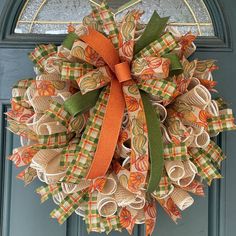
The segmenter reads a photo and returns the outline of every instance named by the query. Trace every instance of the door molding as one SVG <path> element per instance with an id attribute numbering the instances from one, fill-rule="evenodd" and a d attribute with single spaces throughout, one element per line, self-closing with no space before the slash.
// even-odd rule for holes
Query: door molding
<path id="1" fill-rule="evenodd" d="M 59 35 L 27 34 L 20 34 L 14 33 L 15 26 L 20 13 L 24 5 L 25 0 L 7 0 L 7 1 L 0 17 L 0 47 L 15 48 L 13 47 L 22 48 L 34 48 L 36 44 L 45 43 L 54 43 L 59 44 L 63 41 L 64 35 Z M 230 29 L 229 23 L 224 13 L 221 5 L 220 0 L 204 0 L 204 4 L 205 3 L 211 16 L 215 32 L 216 37 L 201 37 L 197 38 L 196 42 L 198 51 L 232 51 L 232 45 Z"/>

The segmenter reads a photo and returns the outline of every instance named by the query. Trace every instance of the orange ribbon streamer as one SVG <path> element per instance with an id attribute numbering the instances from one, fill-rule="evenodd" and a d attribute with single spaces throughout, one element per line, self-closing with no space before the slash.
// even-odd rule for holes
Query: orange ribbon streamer
<path id="1" fill-rule="evenodd" d="M 110 93 L 103 122 L 99 138 L 97 149 L 95 153 L 94 158 L 91 165 L 88 173 L 86 177 L 88 179 L 93 179 L 105 175 L 111 163 L 116 146 L 122 122 L 125 107 L 125 103 L 123 94 L 122 89 L 121 82 L 131 79 L 129 67 L 126 63 L 120 63 L 118 54 L 111 41 L 104 36 L 102 34 L 91 28 L 88 28 L 88 33 L 79 38 L 84 41 L 100 55 L 108 65 L 114 73 L 114 75 L 111 81 Z"/>

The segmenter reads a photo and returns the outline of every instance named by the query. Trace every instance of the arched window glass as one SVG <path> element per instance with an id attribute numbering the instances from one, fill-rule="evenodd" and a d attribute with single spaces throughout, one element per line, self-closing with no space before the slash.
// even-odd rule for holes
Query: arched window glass
<path id="1" fill-rule="evenodd" d="M 65 34 L 68 23 L 76 24 L 80 24 L 84 16 L 88 14 L 91 10 L 90 4 L 100 4 L 100 0 L 26 0 L 25 4 L 18 19 L 14 33 L 27 34 L 27 33 L 36 34 Z M 170 25 L 174 25 L 183 33 L 191 30 L 192 32 L 197 34 L 200 36 L 214 36 L 214 30 L 210 15 L 203 1 L 204 0 L 129 0 L 131 1 L 123 0 L 110 0 L 108 2 L 111 7 L 116 18 L 121 19 L 124 14 L 129 10 L 136 8 L 146 11 L 142 18 L 143 22 L 147 22 L 151 15 L 154 9 L 162 16 L 170 16 Z"/>

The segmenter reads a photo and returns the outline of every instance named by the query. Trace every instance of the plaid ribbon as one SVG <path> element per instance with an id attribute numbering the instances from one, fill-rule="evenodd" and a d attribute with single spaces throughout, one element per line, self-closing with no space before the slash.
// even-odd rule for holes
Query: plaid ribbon
<path id="1" fill-rule="evenodd" d="M 116 48 L 117 50 L 119 41 L 118 40 L 118 36 L 119 32 L 117 27 L 112 13 L 109 7 L 106 2 L 104 2 L 99 6 L 101 7 L 97 7 L 93 6 L 93 12 L 94 16 L 96 19 L 101 25 L 103 29 L 103 31 L 112 42 L 115 48 Z"/>
<path id="2" fill-rule="evenodd" d="M 156 191 L 151 194 L 153 195 L 157 198 L 162 198 L 168 196 L 169 193 L 173 190 L 173 186 L 170 179 L 166 173 L 166 171 L 164 170 L 158 187 Z"/>
<path id="3" fill-rule="evenodd" d="M 41 72 L 44 72 L 44 68 L 46 61 L 48 58 L 53 56 L 57 54 L 57 47 L 55 45 L 51 44 L 47 45 L 40 45 L 37 47 L 35 49 L 32 53 L 29 54 L 29 57 L 36 66 L 38 67 Z"/>
<path id="4" fill-rule="evenodd" d="M 210 158 L 212 162 L 218 170 L 219 169 L 220 169 L 221 162 L 224 160 L 225 160 L 226 156 L 224 154 L 222 150 L 215 142 L 211 141 L 209 145 L 205 148 L 201 150 L 201 151 L 205 153 L 206 156 Z"/>
<path id="5" fill-rule="evenodd" d="M 75 80 L 84 75 L 93 69 L 93 66 L 89 64 L 85 63 L 76 63 L 64 62 L 62 63 L 61 72 L 61 79 L 64 80 Z"/>
<path id="6" fill-rule="evenodd" d="M 179 145 L 172 143 L 164 146 L 164 159 L 167 160 L 175 161 L 177 160 L 184 161 L 189 159 L 187 148 L 185 143 L 180 143 Z"/>
<path id="7" fill-rule="evenodd" d="M 77 136 L 76 138 L 73 138 L 63 150 L 62 153 L 62 157 L 60 162 L 60 166 L 70 166 L 70 165 L 75 158 L 78 154 L 80 150 L 78 143 L 80 142 L 80 140 Z"/>
<path id="8" fill-rule="evenodd" d="M 40 195 L 41 199 L 41 203 L 45 202 L 47 200 L 51 197 L 57 194 L 62 191 L 61 185 L 60 183 L 58 184 L 52 184 L 44 186 L 42 186 L 36 189 L 36 193 Z"/>
<path id="9" fill-rule="evenodd" d="M 101 232 L 101 221 L 102 219 L 98 212 L 97 205 L 97 192 L 95 191 L 91 193 L 89 193 L 88 201 L 85 208 L 85 221 L 87 228 L 88 233 L 92 231 L 95 232 Z"/>
<path id="10" fill-rule="evenodd" d="M 208 124 L 208 132 L 211 133 L 216 133 L 225 131 L 234 130 L 236 129 L 236 127 L 234 123 L 234 118 L 233 114 L 232 109 L 226 109 L 220 111 L 220 115 L 219 116 L 215 116 L 207 120 Z"/>
<path id="11" fill-rule="evenodd" d="M 47 115 L 52 118 L 59 122 L 63 125 L 67 127 L 68 127 L 70 123 L 70 119 L 71 117 L 70 113 L 65 110 L 63 105 L 55 101 L 51 103 L 49 108 L 46 112 Z"/>
<path id="12" fill-rule="evenodd" d="M 160 79 L 156 80 L 151 79 L 149 80 L 142 80 L 138 81 L 138 85 L 140 89 L 152 95 L 157 96 L 162 100 L 168 101 L 169 100 L 172 98 L 177 88 L 176 84 L 170 81 Z"/>
<path id="13" fill-rule="evenodd" d="M 177 44 L 174 37 L 170 32 L 166 33 L 161 37 L 155 41 L 150 44 L 139 52 L 139 53 L 135 55 L 135 58 L 137 58 L 149 56 L 162 56 L 168 53 L 172 50 L 177 46 Z"/>
<path id="14" fill-rule="evenodd" d="M 108 85 L 101 93 L 94 109 L 94 113 L 89 119 L 85 130 L 81 138 L 79 145 L 79 152 L 76 158 L 71 162 L 69 167 L 67 170 L 66 176 L 64 177 L 63 182 L 76 183 L 82 178 L 84 178 L 87 173 L 89 167 L 90 167 L 94 153 L 95 153 L 102 124 L 103 118 L 105 113 L 106 105 L 108 101 L 110 87 Z"/>
<path id="15" fill-rule="evenodd" d="M 67 195 L 67 197 L 59 204 L 59 208 L 53 210 L 50 214 L 52 218 L 56 218 L 59 223 L 62 224 L 63 224 L 70 215 L 77 209 L 79 205 L 88 200 L 88 196 L 86 192 L 84 191 L 79 191 L 79 192 L 71 194 L 72 195 Z"/>
<path id="16" fill-rule="evenodd" d="M 67 134 L 66 132 L 61 132 L 63 133 L 57 133 L 49 135 L 38 135 L 38 140 L 39 144 L 38 147 L 42 149 L 60 148 L 66 146 L 74 134 L 72 133 Z"/>
<path id="17" fill-rule="evenodd" d="M 102 219 L 102 223 L 103 227 L 101 228 L 104 228 L 106 233 L 107 234 L 108 234 L 113 230 L 121 232 L 122 230 L 122 229 L 119 218 L 117 215 L 114 215 L 109 217 L 103 218 Z"/>
<path id="18" fill-rule="evenodd" d="M 222 177 L 215 166 L 214 165 L 211 160 L 211 156 L 203 149 L 199 148 L 192 148 L 188 150 L 190 155 L 193 159 L 194 164 L 196 165 L 198 169 L 198 173 L 201 177 L 207 181 L 208 185 L 210 185 L 213 179 L 221 178 Z"/>

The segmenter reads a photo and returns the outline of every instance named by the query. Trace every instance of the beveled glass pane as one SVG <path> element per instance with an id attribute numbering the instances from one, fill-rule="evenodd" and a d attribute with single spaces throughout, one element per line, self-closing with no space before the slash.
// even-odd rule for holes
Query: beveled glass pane
<path id="1" fill-rule="evenodd" d="M 125 0 L 111 0 L 107 2 L 113 10 L 113 12 L 118 21 L 130 10 L 135 9 L 139 9 L 145 11 L 141 21 L 147 23 L 155 9 L 162 16 L 170 16 L 169 25 L 175 25 L 183 34 L 191 30 L 191 31 L 201 36 L 214 36 L 214 31 L 211 19 L 203 0 L 133 0 L 129 1 Z M 18 20 L 17 25 L 15 29 L 15 33 L 52 34 L 65 34 L 68 23 L 80 24 L 84 16 L 88 14 L 91 10 L 90 4 L 100 4 L 101 1 L 97 0 L 27 0 Z M 123 7 L 125 3 L 127 7 Z"/>

